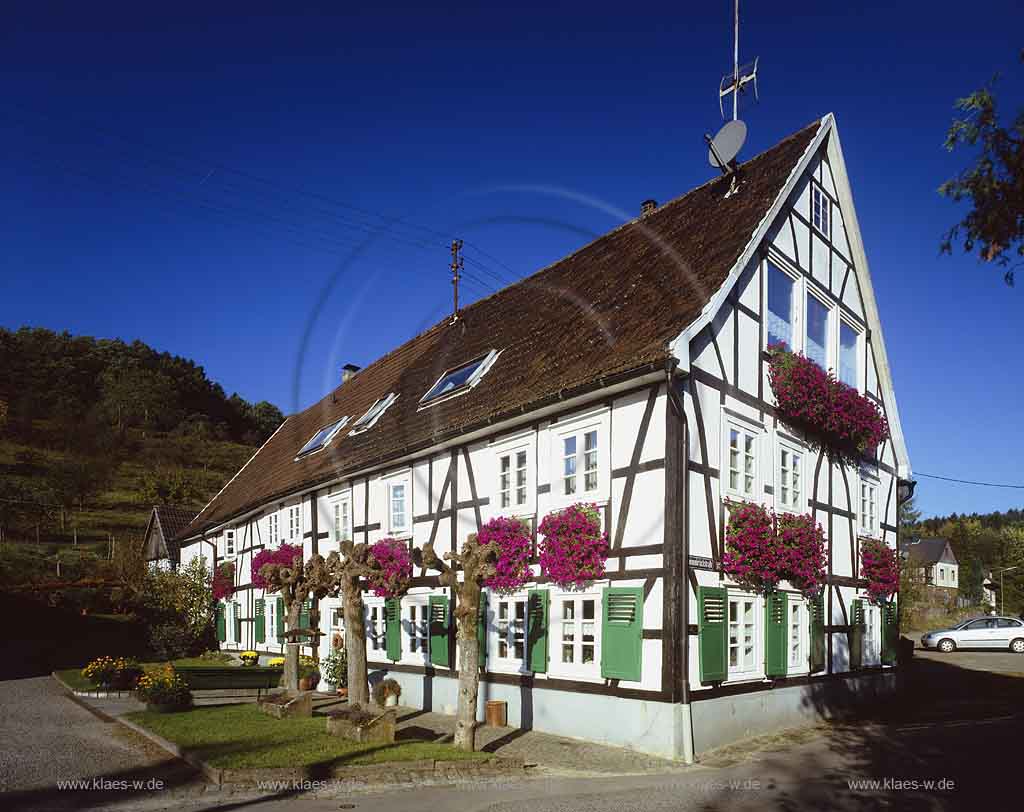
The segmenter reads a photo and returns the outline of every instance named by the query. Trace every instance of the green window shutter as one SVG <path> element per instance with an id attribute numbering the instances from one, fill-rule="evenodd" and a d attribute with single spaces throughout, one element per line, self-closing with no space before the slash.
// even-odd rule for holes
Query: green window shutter
<path id="1" fill-rule="evenodd" d="M 899 636 L 897 612 L 897 607 L 895 602 L 890 601 L 885 604 L 882 610 L 882 650 L 881 655 L 882 663 L 886 665 L 895 665 L 897 658 L 897 652 L 899 641 Z"/>
<path id="2" fill-rule="evenodd" d="M 702 683 L 719 682 L 727 678 L 727 590 L 723 587 L 698 587 L 698 635 L 700 679 Z"/>
<path id="3" fill-rule="evenodd" d="M 276 634 L 278 643 L 283 643 L 285 640 L 285 610 L 283 598 L 278 597 L 276 603 Z"/>
<path id="4" fill-rule="evenodd" d="M 607 587 L 603 589 L 602 608 L 601 677 L 624 680 L 639 681 L 641 677 L 642 658 L 643 602 L 643 587 Z"/>
<path id="5" fill-rule="evenodd" d="M 234 638 L 236 645 L 242 645 L 242 632 L 241 609 L 240 604 L 236 602 L 233 605 L 234 609 L 233 613 L 234 619 Z"/>
<path id="6" fill-rule="evenodd" d="M 401 630 L 400 603 L 400 598 L 392 598 L 385 601 L 386 647 L 388 660 L 396 661 L 401 658 L 401 643 L 400 634 Z"/>
<path id="7" fill-rule="evenodd" d="M 528 592 L 527 618 L 527 643 L 528 665 L 529 670 L 536 673 L 547 673 L 548 662 L 549 592 L 544 589 L 535 589 Z"/>
<path id="8" fill-rule="evenodd" d="M 257 645 L 265 643 L 266 630 L 265 599 L 256 599 L 254 603 L 255 616 L 254 629 L 254 641 Z"/>
<path id="9" fill-rule="evenodd" d="M 480 600 L 477 633 L 478 650 L 479 666 L 481 671 L 486 670 L 487 640 L 487 594 L 481 593 Z"/>
<path id="10" fill-rule="evenodd" d="M 226 625 L 225 608 L 223 604 L 218 603 L 215 612 L 216 634 L 217 640 L 222 643 L 226 641 Z"/>
<path id="11" fill-rule="evenodd" d="M 850 670 L 861 668 L 863 663 L 864 619 L 863 603 L 861 599 L 854 599 L 851 603 L 851 626 L 848 635 L 850 663 Z"/>
<path id="12" fill-rule="evenodd" d="M 788 609 L 788 594 L 781 592 L 776 592 L 765 597 L 765 669 L 767 677 L 780 677 L 787 675 Z"/>
<path id="13" fill-rule="evenodd" d="M 428 601 L 429 607 L 429 633 L 430 639 L 429 646 L 430 662 L 435 665 L 450 667 L 449 652 L 450 629 L 449 616 L 449 603 L 448 596 L 430 596 Z"/>
<path id="14" fill-rule="evenodd" d="M 825 655 L 826 649 L 824 631 L 824 597 L 820 594 L 809 603 L 810 617 L 810 650 L 809 665 L 812 672 L 824 670 L 825 666 Z"/>

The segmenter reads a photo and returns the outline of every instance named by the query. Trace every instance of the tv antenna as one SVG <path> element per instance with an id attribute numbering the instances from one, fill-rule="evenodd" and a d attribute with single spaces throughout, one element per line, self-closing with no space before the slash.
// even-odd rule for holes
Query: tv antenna
<path id="1" fill-rule="evenodd" d="M 462 255 L 463 241 L 460 239 L 454 239 L 451 244 L 451 250 L 452 260 L 450 266 L 452 273 L 452 281 L 454 297 L 454 301 L 453 314 L 451 320 L 451 324 L 455 324 L 459 318 L 458 288 L 461 274 L 464 264 Z"/>
<path id="2" fill-rule="evenodd" d="M 734 62 L 732 72 L 722 77 L 719 87 L 719 104 L 722 117 L 727 118 L 722 100 L 732 93 L 732 120 L 738 120 L 738 101 L 740 93 L 745 93 L 748 85 L 752 84 L 755 101 L 759 99 L 757 85 L 758 57 L 751 62 L 740 66 L 739 59 L 739 0 L 734 0 Z"/>

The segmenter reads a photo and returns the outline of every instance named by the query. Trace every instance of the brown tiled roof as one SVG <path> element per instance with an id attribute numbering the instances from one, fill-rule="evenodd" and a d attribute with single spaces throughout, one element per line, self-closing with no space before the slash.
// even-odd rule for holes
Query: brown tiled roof
<path id="1" fill-rule="evenodd" d="M 725 279 L 819 128 L 817 121 L 741 166 L 742 191 L 726 199 L 727 179 L 718 178 L 605 235 L 558 262 L 466 308 L 454 327 L 445 320 L 390 352 L 305 411 L 292 416 L 196 518 L 184 534 L 191 535 L 295 491 L 429 446 L 441 439 L 534 408 L 563 392 L 669 360 L 668 345 L 698 314 Z M 504 350 L 471 393 L 418 411 L 419 400 L 444 371 L 493 349 Z M 324 452 L 296 461 L 295 454 L 319 428 L 347 415 L 353 421 L 389 391 L 400 395 L 372 429 L 351 437 L 345 429 Z"/>
<path id="2" fill-rule="evenodd" d="M 167 505 L 153 507 L 161 527 L 165 540 L 170 540 L 178 537 L 189 525 L 196 516 L 196 510 Z"/>

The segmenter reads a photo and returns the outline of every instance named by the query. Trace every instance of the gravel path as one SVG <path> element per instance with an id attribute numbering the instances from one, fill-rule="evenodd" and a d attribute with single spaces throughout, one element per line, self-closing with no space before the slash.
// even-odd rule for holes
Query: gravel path
<path id="1" fill-rule="evenodd" d="M 106 775 L 111 776 L 136 771 L 145 774 L 167 759 L 167 755 L 132 735 L 127 735 L 117 725 L 103 720 L 70 699 L 51 676 L 3 681 L 0 691 L 0 733 L 4 742 L 0 752 L 0 791 L 54 790 L 58 781 Z"/>

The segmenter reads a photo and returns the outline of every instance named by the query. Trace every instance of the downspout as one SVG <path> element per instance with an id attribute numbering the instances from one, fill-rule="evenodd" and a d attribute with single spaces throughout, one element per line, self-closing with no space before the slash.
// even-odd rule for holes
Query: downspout
<path id="1" fill-rule="evenodd" d="M 689 663 L 689 566 L 688 562 L 689 546 L 689 435 L 687 414 L 682 399 L 675 389 L 675 377 L 685 380 L 688 373 L 674 365 L 666 368 L 667 391 L 678 412 L 681 423 L 681 451 L 678 463 L 677 481 L 682 483 L 682 507 L 681 511 L 682 529 L 682 548 L 677 550 L 674 559 L 675 581 L 679 586 L 676 591 L 675 601 L 678 621 L 676 625 L 676 654 L 678 679 L 672 690 L 673 700 L 679 703 L 679 724 L 682 742 L 682 757 L 685 764 L 695 763 L 693 731 L 690 696 Z"/>

